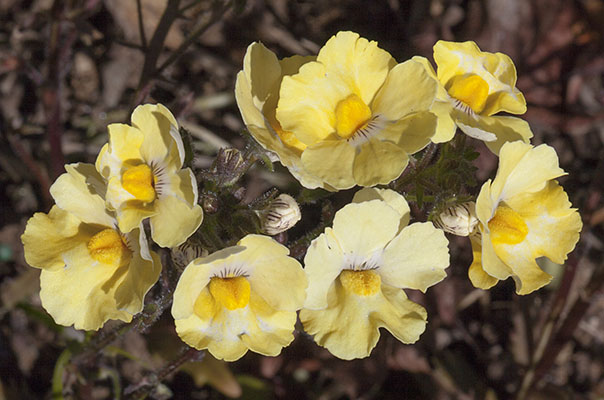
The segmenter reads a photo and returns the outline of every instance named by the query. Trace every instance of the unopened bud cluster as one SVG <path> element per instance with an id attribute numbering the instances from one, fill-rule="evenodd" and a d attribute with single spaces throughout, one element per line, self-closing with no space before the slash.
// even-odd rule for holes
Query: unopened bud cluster
<path id="1" fill-rule="evenodd" d="M 301 213 L 298 205 L 292 197 L 286 194 L 281 194 L 272 201 L 270 203 L 264 210 L 256 211 L 261 223 L 261 230 L 265 233 L 272 236 L 276 235 L 289 229 L 295 225 L 301 218 Z"/>
<path id="2" fill-rule="evenodd" d="M 438 215 L 438 216 L 433 222 L 436 227 L 446 232 L 459 236 L 469 236 L 476 232 L 479 221 L 475 212 L 475 202 L 465 202 L 467 203 L 458 204 L 450 207 Z"/>

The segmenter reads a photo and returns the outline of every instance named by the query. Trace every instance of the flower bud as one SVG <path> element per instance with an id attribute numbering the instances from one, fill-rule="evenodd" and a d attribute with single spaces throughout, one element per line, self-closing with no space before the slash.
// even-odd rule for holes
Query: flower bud
<path id="1" fill-rule="evenodd" d="M 292 197 L 286 194 L 281 194 L 276 198 L 263 210 L 256 212 L 260 220 L 262 232 L 272 236 L 276 235 L 289 229 L 295 225 L 301 218 L 301 213 L 298 205 Z"/>
<path id="2" fill-rule="evenodd" d="M 465 202 L 467 203 L 458 204 L 450 207 L 441 213 L 439 215 L 433 222 L 436 227 L 448 233 L 460 236 L 470 236 L 477 230 L 477 226 L 479 221 L 475 212 L 475 202 Z"/>

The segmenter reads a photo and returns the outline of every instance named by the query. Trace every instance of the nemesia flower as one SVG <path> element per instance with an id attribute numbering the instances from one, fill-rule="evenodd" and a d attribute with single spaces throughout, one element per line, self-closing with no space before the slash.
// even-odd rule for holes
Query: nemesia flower
<path id="1" fill-rule="evenodd" d="M 353 32 L 340 32 L 325 43 L 315 61 L 298 58 L 288 61 L 295 67 L 280 70 L 274 55 L 259 45 L 248 48 L 243 70 L 238 77 L 237 100 L 244 119 L 253 136 L 266 148 L 276 153 L 280 160 L 306 188 L 322 187 L 329 190 L 345 189 L 356 185 L 369 186 L 388 183 L 399 176 L 408 163 L 408 154 L 413 154 L 428 144 L 435 130 L 435 116 L 428 111 L 434 99 L 437 85 L 420 63 L 410 60 L 398 65 L 389 53 Z M 263 83 L 266 75 L 277 77 Z"/>
<path id="2" fill-rule="evenodd" d="M 356 194 L 352 202 L 336 212 L 333 225 L 311 243 L 305 258 L 305 269 L 309 282 L 306 301 L 300 315 L 305 331 L 314 336 L 315 341 L 341 359 L 367 358 L 379 339 L 379 328 L 384 327 L 403 343 L 415 343 L 425 328 L 427 315 L 424 308 L 408 299 L 402 288 L 424 290 L 440 281 L 446 276 L 445 269 L 449 264 L 448 242 L 443 233 L 429 223 L 414 223 L 409 226 L 409 207 L 401 195 L 391 190 L 382 190 L 366 188 Z"/>
<path id="3" fill-rule="evenodd" d="M 197 204 L 198 193 L 195 178 L 189 168 L 182 168 L 184 159 L 184 149 L 176 121 L 170 111 L 161 104 L 153 105 L 148 104 L 137 107 L 132 114 L 132 126 L 121 124 L 109 124 L 109 143 L 102 148 L 96 162 L 96 168 L 108 182 L 106 201 L 109 207 L 115 210 L 121 232 L 128 232 L 137 227 L 143 219 L 149 218 L 153 240 L 162 247 L 174 247 L 184 242 L 200 226 L 203 216 L 202 208 Z"/>
<path id="4" fill-rule="evenodd" d="M 216 358 L 231 361 L 239 359 L 249 350 L 265 355 L 275 356 L 294 339 L 293 333 L 297 312 L 304 303 L 307 281 L 301 265 L 294 259 L 288 256 L 289 250 L 269 237 L 260 235 L 247 235 L 234 246 L 220 250 L 206 257 L 196 259 L 188 265 L 180 278 L 175 291 L 172 311 L 178 335 L 185 343 L 199 350 L 206 349 Z"/>
<path id="5" fill-rule="evenodd" d="M 543 144 L 535 147 L 520 141 L 504 144 L 499 155 L 500 159 L 497 175 L 493 181 L 489 180 L 483 185 L 476 201 L 476 213 L 479 220 L 480 236 L 471 237 L 474 259 L 469 271 L 469 276 L 475 287 L 486 289 L 511 276 L 515 281 L 517 293 L 522 295 L 530 293 L 549 283 L 552 277 L 540 269 L 534 259 L 544 256 L 561 265 L 577 243 L 582 225 L 580 216 L 576 209 L 572 209 L 567 195 L 559 184 L 554 179 L 565 174 L 558 164 L 558 158 L 553 148 Z"/>
<path id="6" fill-rule="evenodd" d="M 248 46 L 243 63 L 243 70 L 238 73 L 235 88 L 235 95 L 243 120 L 252 136 L 266 149 L 277 155 L 273 162 L 278 159 L 303 186 L 311 188 L 322 187 L 321 180 L 313 176 L 303 169 L 300 157 L 306 146 L 291 133 L 283 130 L 275 115 L 279 94 L 279 90 L 283 77 L 297 73 L 301 65 L 317 58 L 310 56 L 305 57 L 295 56 L 278 60 L 275 54 L 266 48 L 262 43 L 254 42 Z"/>
<path id="7" fill-rule="evenodd" d="M 520 140 L 528 142 L 533 135 L 527 122 L 517 117 L 494 115 L 500 112 L 515 114 L 522 114 L 526 112 L 526 102 L 524 96 L 516 87 L 516 69 L 511 59 L 506 54 L 482 52 L 475 43 L 470 41 L 461 43 L 449 42 L 440 40 L 434 46 L 434 58 L 437 65 L 436 73 L 428 60 L 422 57 L 417 56 L 412 59 L 421 62 L 429 73 L 440 82 L 436 100 L 431 109 L 438 117 L 437 131 L 431 140 L 436 143 L 452 140 L 457 126 L 467 135 L 484 141 L 488 148 L 497 155 L 504 142 Z"/>
<path id="8" fill-rule="evenodd" d="M 76 329 L 97 330 L 110 318 L 130 322 L 133 315 L 142 310 L 144 296 L 158 279 L 161 268 L 159 257 L 149 250 L 143 227 L 134 228 L 128 234 L 120 231 L 114 215 L 105 209 L 105 187 L 102 178 L 91 164 L 72 164 L 65 166 L 67 173 L 61 175 L 51 187 L 51 193 L 56 202 L 48 214 L 36 213 L 28 222 L 24 233 L 21 237 L 24 247 L 26 261 L 33 267 L 42 269 L 40 280 L 41 289 L 40 295 L 43 306 L 58 324 L 69 326 L 73 324 Z"/>

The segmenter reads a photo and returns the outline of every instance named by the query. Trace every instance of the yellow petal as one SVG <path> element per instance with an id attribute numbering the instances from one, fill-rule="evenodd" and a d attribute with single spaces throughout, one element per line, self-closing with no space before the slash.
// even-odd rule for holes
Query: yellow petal
<path id="1" fill-rule="evenodd" d="M 306 299 L 304 307 L 310 309 L 321 309 L 327 307 L 327 296 L 329 289 L 336 279 L 344 266 L 344 256 L 339 244 L 331 228 L 326 228 L 325 232 L 312 241 L 308 249 L 304 259 L 305 271 L 309 282 Z"/>
<path id="2" fill-rule="evenodd" d="M 138 129 L 125 124 L 111 124 L 108 126 L 109 140 L 109 144 L 104 147 L 97 158 L 96 167 L 99 173 L 105 177 L 108 177 L 110 173 L 118 173 L 121 167 L 121 163 L 126 160 L 141 160 L 141 155 L 140 148 L 143 142 L 144 134 Z"/>
<path id="3" fill-rule="evenodd" d="M 411 343 L 416 341 L 425 328 L 426 313 L 423 308 L 409 301 L 402 290 L 383 285 L 381 290 L 370 296 L 360 296 L 346 290 L 338 278 L 329 293 L 328 308 L 320 310 L 303 309 L 300 313 L 300 318 L 307 333 L 313 335 L 317 344 L 326 348 L 335 356 L 347 360 L 368 357 L 380 337 L 379 328 L 384 326 L 398 339 L 406 343 Z"/>
<path id="4" fill-rule="evenodd" d="M 384 84 L 379 90 L 371 107 L 375 114 L 383 115 L 389 120 L 396 121 L 405 117 L 410 114 L 421 111 L 428 111 L 432 104 L 435 98 L 437 89 L 437 82 L 430 76 L 421 63 L 414 60 L 408 60 L 395 66 L 390 72 Z"/>
<path id="5" fill-rule="evenodd" d="M 355 94 L 356 89 L 347 78 L 335 72 L 329 73 L 326 66 L 318 62 L 310 62 L 303 65 L 297 74 L 290 76 L 285 76 L 282 81 L 279 94 L 279 100 L 276 112 L 276 118 L 280 123 L 283 130 L 293 132 L 298 140 L 309 146 L 316 142 L 324 139 L 335 131 L 336 118 L 335 111 L 338 103 L 343 100 L 351 94 Z"/>
<path id="6" fill-rule="evenodd" d="M 402 172 L 408 163 L 408 155 L 397 145 L 388 141 L 382 141 L 375 139 L 371 139 L 359 146 L 359 151 L 354 159 L 353 168 L 353 176 L 356 184 L 363 186 L 373 186 L 379 184 L 387 184 L 398 177 Z"/>
<path id="7" fill-rule="evenodd" d="M 528 294 L 548 284 L 551 280 L 552 276 L 542 271 L 536 262 L 529 242 L 525 241 L 516 245 L 498 244 L 494 244 L 494 249 L 497 256 L 514 271 L 511 275 L 515 281 L 517 294 L 523 295 Z"/>
<path id="8" fill-rule="evenodd" d="M 73 215 L 55 206 L 53 206 L 48 214 L 40 213 L 36 213 L 28 220 L 25 231 L 21 237 L 22 242 L 24 246 L 24 252 L 25 258 L 28 264 L 34 267 L 55 271 L 62 269 L 65 264 L 62 255 L 65 252 L 82 243 L 86 242 L 89 236 L 80 231 L 81 221 Z"/>
<path id="9" fill-rule="evenodd" d="M 445 101 L 436 100 L 431 107 L 430 111 L 436 115 L 437 119 L 437 124 L 434 136 L 432 136 L 431 141 L 435 143 L 442 143 L 450 141 L 454 137 L 457 127 L 456 123 L 452 116 L 453 108 L 449 101 L 443 102 Z"/>
<path id="10" fill-rule="evenodd" d="M 418 56 L 413 56 L 412 60 L 421 64 L 430 77 L 435 80 L 437 84 L 436 99 L 442 102 L 449 103 L 449 95 L 447 91 L 442 84 L 438 79 L 437 75 L 432 65 L 429 60 L 424 57 Z"/>
<path id="11" fill-rule="evenodd" d="M 105 211 L 105 201 L 104 197 L 106 188 L 102 178 L 91 164 L 78 163 L 76 164 L 69 164 L 65 166 L 67 172 L 61 175 L 50 188 L 51 194 L 60 208 L 74 215 L 84 222 L 108 226 L 114 225 L 115 220 Z"/>
<path id="12" fill-rule="evenodd" d="M 335 141 L 324 141 L 308 147 L 303 153 L 301 158 L 304 169 L 313 175 L 318 177 L 331 186 L 339 190 L 350 188 L 356 184 L 353 175 L 353 164 L 355 157 L 355 148 L 345 141 L 341 140 Z"/>
<path id="13" fill-rule="evenodd" d="M 527 122 L 519 118 L 504 116 L 495 116 L 491 117 L 485 116 L 470 116 L 462 111 L 456 109 L 451 114 L 456 123 L 465 134 L 476 139 L 483 140 L 489 149 L 495 154 L 499 154 L 500 149 L 506 142 L 521 141 L 528 143 L 533 134 Z"/>
<path id="14" fill-rule="evenodd" d="M 482 52 L 474 42 L 455 43 L 440 40 L 434 45 L 434 58 L 437 65 L 437 75 L 440 82 L 447 87 L 453 77 L 474 74 L 485 80 L 489 88 L 489 96 L 481 115 L 492 115 L 501 111 L 519 114 L 526 112 L 526 103 L 522 94 L 515 88 L 516 80 L 516 71 L 513 63 L 509 57 L 501 53 Z"/>
<path id="15" fill-rule="evenodd" d="M 146 238 L 144 231 L 136 229 L 129 235 L 133 256 L 123 280 L 115 292 L 116 305 L 121 310 L 126 310 L 132 314 L 142 311 L 144 302 L 144 297 L 159 278 L 162 267 L 161 260 L 157 253 L 149 251 Z"/>
<path id="16" fill-rule="evenodd" d="M 553 148 L 544 144 L 534 147 L 531 145 L 518 141 L 504 144 L 500 152 L 500 159 L 498 171 L 491 187 L 491 197 L 504 200 L 524 192 L 535 192 L 544 188 L 548 180 L 554 179 L 565 174 L 563 170 L 559 168 L 557 154 Z"/>
<path id="17" fill-rule="evenodd" d="M 482 267 L 482 247 L 480 241 L 480 237 L 472 236 L 471 239 L 472 252 L 473 256 L 473 261 L 468 270 L 469 279 L 475 287 L 486 290 L 494 286 L 498 281 L 498 279 L 487 274 Z"/>
<path id="18" fill-rule="evenodd" d="M 175 197 L 189 205 L 192 206 L 196 204 L 198 199 L 198 193 L 197 182 L 191 168 L 184 168 L 176 173 L 168 175 L 161 184 L 161 186 L 156 184 L 157 189 L 164 196 L 171 196 Z"/>
<path id="19" fill-rule="evenodd" d="M 400 217 L 397 211 L 380 200 L 374 200 L 361 203 L 352 203 L 345 206 L 336 213 L 333 223 L 333 231 L 344 254 L 352 254 L 361 262 L 366 261 L 377 251 L 381 251 L 394 237 L 398 231 Z"/>
<path id="20" fill-rule="evenodd" d="M 568 197 L 561 186 L 555 181 L 549 181 L 546 187 L 541 192 L 521 194 L 507 200 L 508 205 L 514 209 L 525 220 L 528 230 L 525 240 L 529 243 L 534 257 L 546 256 L 556 263 L 563 264 L 567 256 L 574 248 L 579 239 L 579 233 L 582 227 L 581 217 L 577 211 L 571 207 Z"/>
<path id="21" fill-rule="evenodd" d="M 379 48 L 377 42 L 362 38 L 356 33 L 348 31 L 342 31 L 331 37 L 321 49 L 317 57 L 317 61 L 323 64 L 328 72 L 338 74 L 348 81 L 348 86 L 355 89 L 362 100 L 367 104 L 371 102 L 375 94 L 384 82 L 389 71 L 394 66 L 395 61 L 388 52 Z"/>
<path id="22" fill-rule="evenodd" d="M 381 200 L 397 211 L 401 217 L 399 225 L 399 231 L 408 225 L 410 217 L 410 209 L 408 203 L 402 195 L 390 189 L 368 188 L 363 188 L 356 192 L 352 200 L 353 203 L 360 203 L 373 200 Z"/>
<path id="23" fill-rule="evenodd" d="M 116 289 L 124 278 L 127 266 L 116 269 L 97 262 L 91 258 L 85 243 L 82 243 L 63 255 L 66 267 L 56 271 L 42 271 L 40 283 L 41 287 L 40 296 L 43 306 L 53 317 L 58 324 L 69 326 L 73 324 L 76 329 L 97 330 L 109 319 L 117 319 L 127 322 L 131 321 L 132 315 L 128 312 L 117 308 L 114 295 Z"/>
<path id="24" fill-rule="evenodd" d="M 178 125 L 174 117 L 166 107 L 160 104 L 145 104 L 137 107 L 133 112 L 131 118 L 133 127 L 138 128 L 143 134 L 144 138 L 140 146 L 140 152 L 143 160 L 150 165 L 160 162 L 172 165 L 174 169 L 181 169 L 184 158 L 184 146 L 178 130 Z"/>
<path id="25" fill-rule="evenodd" d="M 251 95 L 254 108 L 259 110 L 263 110 L 263 106 L 270 96 L 278 95 L 278 85 L 281 78 L 281 67 L 275 54 L 264 46 L 262 43 L 254 42 L 248 46 L 243 63 L 243 76 L 237 80 L 245 78 L 250 88 L 245 92 L 246 96 Z M 263 126 L 263 120 L 259 118 L 257 113 L 255 119 L 249 120 L 244 119 L 247 124 L 251 123 L 259 126 Z M 240 99 L 237 98 L 238 104 Z M 240 95 L 245 93 L 240 92 Z"/>
<path id="26" fill-rule="evenodd" d="M 240 262 L 250 264 L 253 268 L 248 277 L 252 290 L 268 303 L 272 308 L 283 311 L 297 311 L 303 306 L 306 295 L 307 279 L 300 263 L 293 258 L 289 256 L 289 249 L 268 236 L 256 235 L 248 235 L 239 241 L 237 245 L 246 247 L 246 252 L 242 253 Z M 286 291 L 283 286 L 283 282 L 288 282 Z"/>
<path id="27" fill-rule="evenodd" d="M 479 220 L 485 227 L 491 218 L 494 213 L 498 203 L 498 198 L 493 196 L 491 193 L 491 188 L 492 182 L 489 178 L 482 186 L 476 201 L 476 214 Z"/>
<path id="28" fill-rule="evenodd" d="M 500 258 L 500 254 L 496 252 L 488 232 L 483 231 L 481 244 L 482 246 L 482 251 L 481 255 L 482 267 L 485 273 L 500 280 L 504 280 L 515 274 L 510 266 Z"/>
<path id="29" fill-rule="evenodd" d="M 173 196 L 160 196 L 154 203 L 154 210 L 158 213 L 150 217 L 151 230 L 153 241 L 162 247 L 174 247 L 181 244 L 198 229 L 201 224 L 203 217 L 203 212 L 200 206 L 196 204 L 192 207 L 188 204 Z"/>
<path id="30" fill-rule="evenodd" d="M 430 223 L 414 223 L 404 228 L 386 247 L 382 256 L 382 264 L 378 270 L 384 283 L 395 287 L 417 289 L 425 292 L 427 288 L 439 282 L 447 276 L 445 270 L 449 265 L 448 241 L 442 231 L 436 228 Z"/>
<path id="31" fill-rule="evenodd" d="M 436 116 L 430 112 L 424 111 L 413 114 L 394 123 L 386 125 L 382 133 L 379 134 L 378 137 L 387 139 L 395 143 L 407 154 L 413 154 L 423 149 L 426 145 L 430 143 L 431 139 L 435 133 L 437 121 Z"/>
<path id="32" fill-rule="evenodd" d="M 196 300 L 202 291 L 208 284 L 211 277 L 219 273 L 224 264 L 232 263 L 235 255 L 246 249 L 237 245 L 220 250 L 207 256 L 193 260 L 185 269 L 178 281 L 174 294 L 174 299 L 171 311 L 175 320 L 183 320 L 188 318 L 194 314 L 194 308 Z"/>

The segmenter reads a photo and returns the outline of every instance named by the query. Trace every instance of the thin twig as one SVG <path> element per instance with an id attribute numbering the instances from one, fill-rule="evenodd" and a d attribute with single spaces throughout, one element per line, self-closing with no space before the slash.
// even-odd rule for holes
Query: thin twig
<path id="1" fill-rule="evenodd" d="M 142 7 L 141 0 L 136 0 L 137 9 L 138 23 L 139 33 L 141 42 L 140 45 L 143 49 L 147 50 L 147 42 L 144 25 L 143 20 L 143 12 Z"/>

